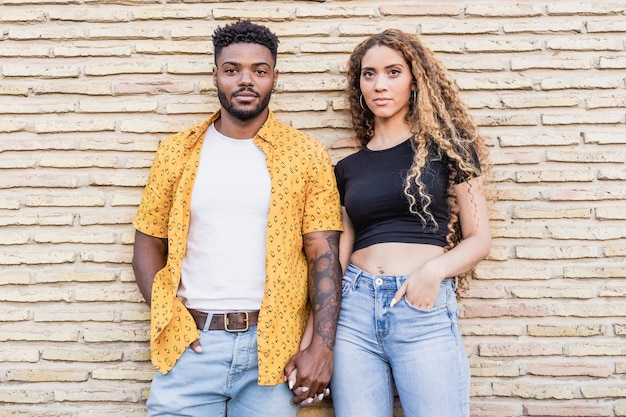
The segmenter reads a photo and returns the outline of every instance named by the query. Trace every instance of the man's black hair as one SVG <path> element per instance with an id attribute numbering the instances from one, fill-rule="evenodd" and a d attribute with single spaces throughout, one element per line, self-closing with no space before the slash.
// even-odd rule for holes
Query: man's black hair
<path id="1" fill-rule="evenodd" d="M 220 27 L 216 29 L 213 35 L 214 55 L 216 65 L 217 59 L 223 48 L 236 43 L 255 43 L 267 47 L 270 51 L 275 63 L 277 56 L 278 40 L 275 34 L 270 31 L 267 27 L 255 24 L 248 20 L 243 20 Z"/>

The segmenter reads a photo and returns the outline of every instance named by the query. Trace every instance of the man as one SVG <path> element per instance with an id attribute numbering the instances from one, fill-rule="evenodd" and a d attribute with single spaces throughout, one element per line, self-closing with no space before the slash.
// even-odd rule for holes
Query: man
<path id="1" fill-rule="evenodd" d="M 215 62 L 213 80 L 222 107 L 207 120 L 162 142 L 157 152 L 135 221 L 136 230 L 133 264 L 138 287 L 151 307 L 151 358 L 158 371 L 154 377 L 148 402 L 149 416 L 295 417 L 299 405 L 322 399 L 332 371 L 332 353 L 340 300 L 341 273 L 338 258 L 338 237 L 341 230 L 340 205 L 333 172 L 325 145 L 278 121 L 267 107 L 279 73 L 275 69 L 278 39 L 265 27 L 241 21 L 216 29 L 213 39 Z M 314 330 L 311 343 L 299 352 L 299 344 L 311 310 Z M 295 380 L 284 382 L 294 369 Z"/>

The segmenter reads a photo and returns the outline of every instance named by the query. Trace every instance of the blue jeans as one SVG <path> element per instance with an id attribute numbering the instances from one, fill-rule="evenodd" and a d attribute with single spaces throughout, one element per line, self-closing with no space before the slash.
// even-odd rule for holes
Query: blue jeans
<path id="1" fill-rule="evenodd" d="M 149 417 L 164 416 L 189 417 L 295 417 L 299 407 L 290 404 L 293 394 L 284 383 L 273 386 L 260 386 L 257 381 L 258 375 L 256 326 L 251 326 L 248 331 L 233 333 L 217 330 L 201 331 L 201 342 L 203 353 L 195 353 L 191 348 L 187 348 L 172 370 L 164 375 L 158 372 L 154 376 L 147 404 Z"/>
<path id="2" fill-rule="evenodd" d="M 336 417 L 391 417 L 393 412 L 394 392 L 394 381 L 406 417 L 469 417 L 469 392 L 470 388 L 469 365 L 465 348 L 462 341 L 458 321 L 458 313 L 453 280 L 448 278 L 442 282 L 437 302 L 432 309 L 426 310 L 419 309 L 409 304 L 405 297 L 391 309 L 390 303 L 396 291 L 408 276 L 372 275 L 350 264 L 342 282 L 342 301 L 334 354 L 334 369 L 331 382 L 334 408 Z"/>

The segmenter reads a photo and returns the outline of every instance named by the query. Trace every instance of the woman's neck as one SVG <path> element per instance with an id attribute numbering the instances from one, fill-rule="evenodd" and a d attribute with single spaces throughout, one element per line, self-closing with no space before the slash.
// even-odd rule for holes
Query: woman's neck
<path id="1" fill-rule="evenodd" d="M 368 142 L 367 147 L 372 150 L 381 150 L 390 148 L 397 145 L 413 135 L 409 125 L 403 119 L 402 124 L 398 123 L 388 123 L 384 121 L 376 120 L 375 129 L 372 139 Z"/>

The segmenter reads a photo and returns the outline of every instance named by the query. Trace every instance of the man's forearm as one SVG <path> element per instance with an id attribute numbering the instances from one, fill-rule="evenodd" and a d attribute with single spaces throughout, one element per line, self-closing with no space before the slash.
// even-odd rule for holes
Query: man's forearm
<path id="1" fill-rule="evenodd" d="M 314 331 L 313 340 L 317 339 L 323 345 L 333 351 L 341 298 L 341 268 L 338 257 L 339 232 L 333 231 L 307 233 L 304 237 L 305 251 L 307 255 L 310 280 L 309 281 L 309 288 L 314 318 Z"/>
<path id="2" fill-rule="evenodd" d="M 151 305 L 151 295 L 154 278 L 157 272 L 166 266 L 167 244 L 167 239 L 161 239 L 146 235 L 136 230 L 132 264 L 136 282 L 139 289 L 148 305 Z"/>

